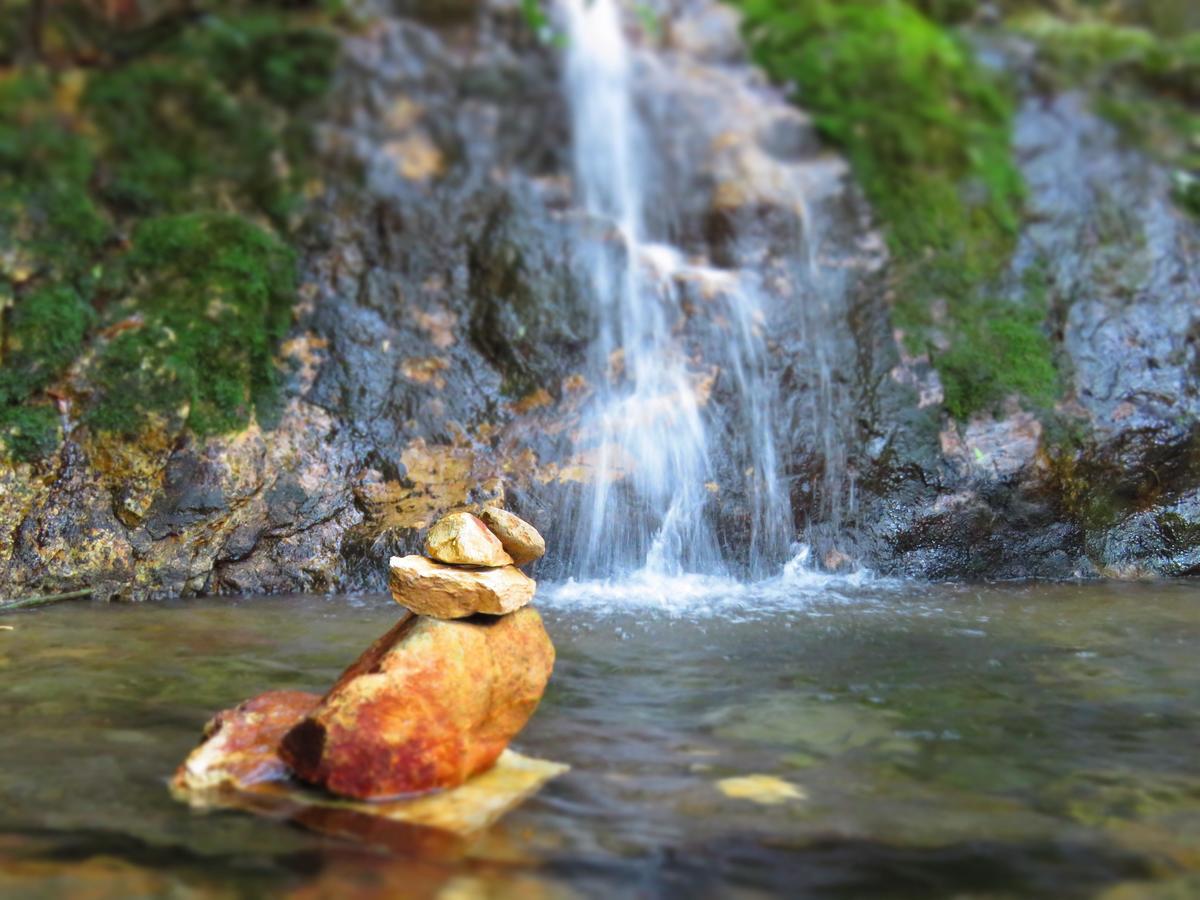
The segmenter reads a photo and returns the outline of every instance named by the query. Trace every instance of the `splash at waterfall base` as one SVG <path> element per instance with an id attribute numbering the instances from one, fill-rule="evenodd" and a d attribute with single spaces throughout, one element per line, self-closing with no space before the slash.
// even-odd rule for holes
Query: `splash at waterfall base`
<path id="1" fill-rule="evenodd" d="M 298 691 L 268 691 L 214 717 L 205 728 L 204 740 L 179 768 L 171 784 L 175 794 L 195 807 L 231 807 L 285 817 L 313 829 L 390 846 L 412 844 L 415 833 L 424 841 L 471 833 L 487 826 L 567 767 L 519 755 L 506 747 L 533 714 L 544 692 L 554 660 L 554 649 L 527 592 L 523 602 L 494 616 L 469 608 L 442 619 L 412 601 L 425 593 L 419 580 L 408 579 L 394 596 L 410 610 L 351 665 L 324 696 Z M 464 584 L 502 569 L 487 567 L 480 554 L 515 572 L 509 557 L 495 560 L 502 543 L 476 516 L 459 511 L 431 529 L 426 548 L 447 556 L 447 540 L 468 532 L 477 554 L 472 562 L 461 562 Z M 492 515 L 510 526 L 505 538 L 516 550 L 528 543 L 512 543 L 512 529 L 541 540 L 533 528 L 510 514 Z M 478 594 L 464 593 L 463 605 L 479 600 Z M 393 559 L 393 570 L 406 561 Z"/>

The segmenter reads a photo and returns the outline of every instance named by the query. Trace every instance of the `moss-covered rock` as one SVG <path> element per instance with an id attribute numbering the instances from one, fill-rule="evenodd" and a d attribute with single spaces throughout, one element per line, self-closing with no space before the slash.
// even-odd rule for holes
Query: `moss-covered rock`
<path id="1" fill-rule="evenodd" d="M 1049 398 L 1056 380 L 1053 358 L 1038 312 L 1045 313 L 1020 290 L 997 298 L 997 284 L 1009 263 L 1021 222 L 1023 183 L 1011 150 L 1012 100 L 997 76 L 977 63 L 966 43 L 912 4 L 888 0 L 834 3 L 823 0 L 742 0 L 748 34 L 758 59 L 775 78 L 795 85 L 798 102 L 813 112 L 819 129 L 847 153 L 856 175 L 883 224 L 893 259 L 895 282 L 894 322 L 903 330 L 911 350 L 929 352 L 945 386 L 948 410 L 960 418 L 993 406 L 1013 390 L 1038 403 Z M 958 20 L 965 11 L 932 3 L 939 18 Z"/>
<path id="2" fill-rule="evenodd" d="M 109 317 L 131 323 L 101 348 L 88 378 L 98 395 L 85 418 L 95 428 L 134 435 L 148 412 L 187 408 L 186 423 L 199 435 L 232 430 L 248 423 L 250 411 L 268 404 L 278 383 L 272 350 L 287 330 L 294 290 L 294 255 L 277 237 L 242 218 L 220 213 L 194 213 L 146 220 L 137 228 L 132 249 L 122 262 L 132 294 L 110 310 Z"/>
<path id="3" fill-rule="evenodd" d="M 32 461 L 54 450 L 60 435 L 51 392 L 81 360 L 85 369 L 68 390 L 74 415 L 94 428 L 133 436 L 151 415 L 183 422 L 202 435 L 238 428 L 269 405 L 278 381 L 273 354 L 290 321 L 296 279 L 288 239 L 298 222 L 307 145 L 305 110 L 327 89 L 337 55 L 337 38 L 321 26 L 322 16 L 300 9 L 213 2 L 185 8 L 164 2 L 123 18 L 86 2 L 41 18 L 23 16 L 0 36 L 0 111 L 0 300 L 6 308 L 0 330 L 0 443 L 14 457 Z M 10 32 L 23 42 L 21 55 L 10 46 Z"/>

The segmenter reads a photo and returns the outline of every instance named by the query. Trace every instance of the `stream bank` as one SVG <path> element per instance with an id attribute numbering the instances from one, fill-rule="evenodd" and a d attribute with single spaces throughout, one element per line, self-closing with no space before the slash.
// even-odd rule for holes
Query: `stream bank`
<path id="1" fill-rule="evenodd" d="M 539 38 L 515 2 L 365 5 L 348 16 L 303 9 L 284 23 L 243 22 L 238 5 L 209 7 L 196 21 L 171 19 L 172 5 L 105 25 L 130 39 L 126 53 L 108 56 L 71 41 L 47 44 L 43 103 L 69 133 L 87 135 L 149 78 L 165 116 L 179 97 L 208 97 L 219 114 L 214 130 L 271 122 L 261 141 L 277 193 L 253 193 L 263 159 L 245 161 L 245 180 L 213 185 L 209 160 L 197 159 L 163 200 L 120 174 L 126 148 L 102 143 L 71 159 L 93 229 L 47 232 L 52 247 L 6 256 L 5 370 L 32 373 L 6 401 L 19 419 L 33 410 L 47 430 L 11 422 L 1 465 L 0 578 L 9 597 L 92 588 L 97 596 L 141 599 L 195 594 L 382 589 L 380 560 L 416 549 L 419 531 L 445 509 L 501 497 L 563 547 L 595 464 L 575 450 L 571 436 L 593 388 L 579 373 L 596 325 L 588 290 L 571 266 L 568 223 L 576 224 L 557 47 Z M 662 166 L 649 204 L 679 247 L 723 265 L 757 265 L 768 287 L 769 360 L 784 395 L 777 419 L 796 536 L 812 545 L 815 563 L 929 579 L 1186 575 L 1197 570 L 1197 223 L 1178 198 L 1177 160 L 1138 146 L 1095 108 L 1088 79 L 1053 77 L 1031 27 L 924 17 L 913 53 L 967 42 L 971 71 L 998 71 L 1012 93 L 1010 151 L 1025 188 L 1008 262 L 995 280 L 996 302 L 1038 294 L 1033 331 L 1052 355 L 1052 393 L 1007 388 L 966 405 L 946 379 L 962 334 L 954 296 L 922 295 L 929 318 L 917 343 L 895 290 L 904 265 L 870 183 L 816 106 L 810 116 L 753 66 L 734 10 L 706 0 L 647 5 L 659 14 L 631 22 L 640 74 L 638 102 Z M 279 88 L 288 62 L 260 72 L 237 67 L 239 44 L 213 51 L 223 66 L 181 85 L 153 80 L 171 57 L 238 24 L 269 48 L 279 27 L 311 33 L 301 70 L 327 73 L 295 96 Z M 244 341 L 225 327 L 194 332 L 204 351 L 164 352 L 166 382 L 130 383 L 122 352 L 169 346 L 185 323 L 245 308 L 225 281 L 194 283 L 178 274 L 195 266 L 218 274 L 249 271 L 254 324 Z M 21 321 L 37 322 L 43 290 L 65 280 L 84 302 L 69 328 L 84 348 L 38 348 L 19 339 Z M 707 510 L 731 559 L 746 541 L 748 498 L 733 479 L 718 478 Z M 106 265 L 98 275 L 67 248 L 91 234 Z M 261 102 L 288 109 L 311 130 L 297 144 L 283 112 L 262 113 Z M 253 255 L 229 259 L 216 239 L 232 230 Z M 207 352 L 235 363 L 217 374 L 186 367 Z M 163 399 L 154 411 L 103 402 L 137 395 Z M 207 248 L 201 260 L 171 256 L 180 242 Z M 223 210 L 196 212 L 207 190 Z M 995 363 L 959 355 L 973 373 Z M 30 71 L 30 60 L 11 58 L 11 71 Z M 45 197 L 16 198 L 35 212 Z M 538 574 L 563 575 L 548 559 Z"/>

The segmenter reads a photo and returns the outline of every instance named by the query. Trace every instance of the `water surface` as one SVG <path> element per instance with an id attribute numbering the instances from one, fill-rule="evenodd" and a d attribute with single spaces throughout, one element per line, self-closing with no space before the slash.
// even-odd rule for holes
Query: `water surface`
<path id="1" fill-rule="evenodd" d="M 573 770 L 479 839 L 435 857 L 366 850 L 242 813 L 196 813 L 170 799 L 165 782 L 212 712 L 268 688 L 321 689 L 397 616 L 397 607 L 384 597 L 282 597 L 130 606 L 74 603 L 0 619 L 0 704 L 0 896 L 544 896 L 908 896 L 1187 897 L 1200 891 L 1200 586 L 1194 584 L 915 588 L 867 583 L 774 596 L 691 597 L 659 611 L 647 601 L 624 615 L 583 589 L 544 590 L 543 611 L 560 656 L 550 690 L 517 749 L 569 763 Z M 720 781 L 748 775 L 772 776 L 794 786 L 794 795 L 771 805 L 723 794 Z"/>

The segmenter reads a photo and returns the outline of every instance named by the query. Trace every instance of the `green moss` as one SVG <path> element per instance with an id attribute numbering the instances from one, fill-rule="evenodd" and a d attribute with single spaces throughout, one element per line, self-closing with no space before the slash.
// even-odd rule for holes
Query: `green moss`
<path id="1" fill-rule="evenodd" d="M 253 207 L 281 221 L 295 208 L 296 181 L 280 163 L 292 148 L 283 138 L 289 122 L 286 115 L 326 92 L 338 54 L 335 37 L 317 29 L 290 26 L 277 15 L 259 15 L 245 17 L 208 16 L 151 56 L 97 75 L 90 83 L 83 103 L 106 135 L 103 189 L 107 200 L 141 215 L 186 210 L 206 203 L 205 195 L 219 188 L 241 206 Z"/>
<path id="2" fill-rule="evenodd" d="M 29 11 L 29 0 L 0 0 L 0 64 L 13 61 L 21 54 L 27 41 L 27 26 Z"/>
<path id="3" fill-rule="evenodd" d="M 10 311 L 4 333 L 4 365 L 0 373 L 0 404 L 21 403 L 54 380 L 77 357 L 93 315 L 92 310 L 72 287 L 60 284 L 37 288 L 18 298 Z"/>
<path id="4" fill-rule="evenodd" d="M 813 113 L 820 131 L 843 148 L 884 227 L 897 280 L 893 316 L 913 351 L 929 350 L 943 380 L 949 410 L 962 416 L 997 402 L 1005 391 L 1017 391 L 1040 403 L 1048 397 L 1056 380 L 1051 350 L 1035 308 L 1018 296 L 1004 302 L 985 299 L 1008 265 L 1020 226 L 1023 184 L 1011 151 L 1012 101 L 1002 85 L 976 62 L 963 42 L 913 6 L 898 0 L 740 0 L 756 57 L 776 79 L 795 85 L 797 101 Z M 958 19 L 967 13 L 960 3 L 922 3 L 941 18 Z M 936 350 L 948 340 L 950 351 Z"/>
<path id="5" fill-rule="evenodd" d="M 32 459 L 52 451 L 59 440 L 58 418 L 48 393 L 85 352 L 90 360 L 84 380 L 55 389 L 86 392 L 71 398 L 75 412 L 94 428 L 134 435 L 152 414 L 187 410 L 186 424 L 199 434 L 227 431 L 276 405 L 278 379 L 273 353 L 288 326 L 294 293 L 294 259 L 285 239 L 295 224 L 309 143 L 305 107 L 326 91 L 336 63 L 337 39 L 319 26 L 322 14 L 296 11 L 307 4 L 258 5 L 204 1 L 184 16 L 169 9 L 153 11 L 145 25 L 131 28 L 99 17 L 86 5 L 49 12 L 38 35 L 31 19 L 0 33 L 0 54 L 17 35 L 29 59 L 43 53 L 53 66 L 19 65 L 0 79 L 0 329 L 0 442 L 11 455 Z M 75 56 L 88 60 L 88 68 L 73 68 Z"/>
<path id="6" fill-rule="evenodd" d="M 58 414 L 38 394 L 62 374 L 78 354 L 94 315 L 83 294 L 91 288 L 91 264 L 109 234 L 108 222 L 87 191 L 94 160 L 91 145 L 67 122 L 53 114 L 54 91 L 48 74 L 35 70 L 0 81 L 0 295 L 7 299 L 0 328 L 0 442 L 13 457 L 30 460 L 54 448 L 58 434 Z"/>
<path id="7" fill-rule="evenodd" d="M 1016 393 L 1039 405 L 1051 405 L 1058 391 L 1058 374 L 1053 362 L 1053 349 L 1043 329 L 1044 310 L 992 302 L 971 304 L 963 311 L 964 315 L 950 349 L 937 355 L 936 362 L 944 384 L 946 407 L 954 417 L 966 418 L 975 412 L 996 407 L 1007 396 Z"/>
<path id="8" fill-rule="evenodd" d="M 53 275 L 76 275 L 86 269 L 109 233 L 107 222 L 89 193 L 89 182 L 94 166 L 94 150 L 72 125 L 54 114 L 52 82 L 47 74 L 36 70 L 0 81 L 0 245 L 30 257 L 38 268 L 51 269 Z"/>
<path id="9" fill-rule="evenodd" d="M 267 400 L 278 384 L 273 349 L 288 328 L 294 289 L 294 255 L 278 238 L 241 218 L 224 214 L 197 213 L 147 220 L 137 229 L 133 248 L 125 262 L 135 294 L 114 312 L 141 316 L 139 326 L 120 333 L 100 351 L 91 379 L 101 393 L 86 419 L 96 428 L 132 434 L 150 411 L 168 414 L 187 407 L 187 424 L 198 434 L 218 433 L 246 425 L 252 409 Z"/>
<path id="10" fill-rule="evenodd" d="M 1091 73 L 1099 67 L 1120 67 L 1140 64 L 1158 43 L 1158 38 L 1143 28 L 1115 24 L 1100 20 L 1071 21 L 1044 14 L 1015 19 L 1013 25 L 1018 31 L 1037 41 L 1042 59 L 1053 63 L 1063 76 L 1078 77 Z"/>
<path id="11" fill-rule="evenodd" d="M 905 3 L 882 0 L 838 4 L 821 0 L 744 0 L 748 31 L 758 57 L 773 76 L 796 84 L 798 101 L 814 113 L 817 124 L 826 135 L 846 149 L 862 186 L 885 224 L 890 247 L 904 271 L 903 292 L 912 305 L 907 318 L 918 320 L 934 294 L 960 295 L 1001 270 L 1011 250 L 1020 220 L 1022 181 L 1010 153 L 1011 102 L 992 76 L 976 65 L 964 45 Z"/>
<path id="12" fill-rule="evenodd" d="M 17 459 L 28 462 L 33 462 L 53 452 L 60 441 L 59 420 L 56 411 L 49 405 L 40 404 L 29 406 L 13 406 L 0 408 L 0 437 L 7 452 Z"/>
<path id="13" fill-rule="evenodd" d="M 269 138 L 253 123 L 244 123 L 237 103 L 209 76 L 171 60 L 143 62 L 97 76 L 90 83 L 84 103 L 106 136 L 105 165 L 101 182 L 104 198 L 128 213 L 144 214 L 189 208 L 202 200 L 198 195 L 210 180 L 226 181 L 239 194 L 266 165 L 263 154 L 270 149 Z"/>
<path id="14" fill-rule="evenodd" d="M 979 10 L 979 3 L 975 0 L 914 0 L 914 4 L 922 13 L 935 22 L 946 24 L 955 24 L 967 21 Z"/>
<path id="15" fill-rule="evenodd" d="M 204 62 L 208 70 L 230 88 L 252 86 L 276 104 L 293 110 L 323 95 L 329 87 L 337 57 L 337 41 L 331 33 L 317 28 L 291 24 L 287 18 L 276 13 L 259 13 L 223 17 L 209 16 L 198 27 L 182 34 L 178 47 L 178 55 Z"/>

